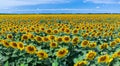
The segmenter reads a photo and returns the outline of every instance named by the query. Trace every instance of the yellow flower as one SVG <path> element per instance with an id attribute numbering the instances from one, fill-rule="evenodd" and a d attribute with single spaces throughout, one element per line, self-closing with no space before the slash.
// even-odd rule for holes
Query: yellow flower
<path id="1" fill-rule="evenodd" d="M 117 43 L 114 41 L 113 40 L 110 44 L 110 45 L 112 48 L 116 46 Z"/>
<path id="2" fill-rule="evenodd" d="M 54 35 L 50 35 L 48 36 L 49 40 L 55 40 L 55 36 Z"/>
<path id="3" fill-rule="evenodd" d="M 7 41 L 3 40 L 1 40 L 1 42 L 3 45 L 4 46 L 8 48 L 10 45 Z"/>
<path id="4" fill-rule="evenodd" d="M 24 34 L 25 35 L 22 35 L 21 39 L 24 40 L 28 40 L 28 35 Z"/>
<path id="5" fill-rule="evenodd" d="M 89 44 L 89 48 L 95 48 L 96 46 L 96 42 L 91 43 Z"/>
<path id="6" fill-rule="evenodd" d="M 66 43 L 70 42 L 70 37 L 68 36 L 64 36 L 63 39 L 64 42 Z"/>
<path id="7" fill-rule="evenodd" d="M 42 42 L 42 37 L 38 36 L 36 36 L 35 39 L 38 43 Z"/>
<path id="8" fill-rule="evenodd" d="M 40 59 L 44 59 L 48 58 L 48 55 L 45 51 L 41 50 L 36 53 L 37 55 Z"/>
<path id="9" fill-rule="evenodd" d="M 17 43 L 18 49 L 23 50 L 24 48 L 24 44 L 21 42 L 19 42 Z"/>
<path id="10" fill-rule="evenodd" d="M 74 66 L 84 66 L 88 64 L 88 62 L 86 61 L 80 61 L 76 63 L 75 62 Z"/>
<path id="11" fill-rule="evenodd" d="M 51 42 L 50 45 L 51 48 L 55 48 L 59 45 L 55 42 Z"/>
<path id="12" fill-rule="evenodd" d="M 17 43 L 15 42 L 10 42 L 10 46 L 13 48 L 17 48 Z"/>
<path id="13" fill-rule="evenodd" d="M 61 58 L 65 57 L 68 53 L 68 50 L 65 48 L 61 48 L 63 49 L 59 49 L 56 54 L 57 57 Z"/>
<path id="14" fill-rule="evenodd" d="M 104 43 L 100 45 L 100 49 L 104 49 L 108 47 L 108 43 Z"/>
<path id="15" fill-rule="evenodd" d="M 43 42 L 48 42 L 49 41 L 48 37 L 42 37 Z"/>
<path id="16" fill-rule="evenodd" d="M 13 35 L 11 34 L 7 34 L 7 39 L 12 39 L 13 37 Z"/>
<path id="17" fill-rule="evenodd" d="M 74 29 L 72 32 L 72 34 L 78 34 L 78 29 Z"/>
<path id="18" fill-rule="evenodd" d="M 83 42 L 82 40 L 81 46 L 83 47 L 87 47 L 89 45 L 89 41 L 88 40 L 84 40 Z"/>
<path id="19" fill-rule="evenodd" d="M 56 37 L 56 41 L 58 42 L 62 42 L 63 41 L 62 37 Z"/>
<path id="20" fill-rule="evenodd" d="M 31 45 L 27 45 L 29 46 L 26 46 L 26 52 L 32 54 L 36 53 L 36 47 Z"/>
<path id="21" fill-rule="evenodd" d="M 89 51 L 86 56 L 87 59 L 89 60 L 93 60 L 95 58 L 96 54 L 97 53 L 93 51 Z"/>
<path id="22" fill-rule="evenodd" d="M 103 55 L 98 58 L 98 63 L 108 63 L 109 61 L 109 55 L 105 54 L 107 55 Z"/>

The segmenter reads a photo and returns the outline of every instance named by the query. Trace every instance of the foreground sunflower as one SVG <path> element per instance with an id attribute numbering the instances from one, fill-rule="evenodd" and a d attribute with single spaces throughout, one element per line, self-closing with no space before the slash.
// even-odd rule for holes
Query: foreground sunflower
<path id="1" fill-rule="evenodd" d="M 18 49 L 20 49 L 22 51 L 24 48 L 24 44 L 22 42 L 18 42 L 17 45 Z"/>
<path id="2" fill-rule="evenodd" d="M 93 60 L 95 58 L 96 54 L 96 52 L 94 51 L 89 51 L 86 56 L 86 59 L 91 60 Z"/>
<path id="3" fill-rule="evenodd" d="M 98 63 L 108 63 L 109 61 L 109 55 L 105 54 L 107 55 L 103 55 L 99 57 L 98 58 Z"/>
<path id="4" fill-rule="evenodd" d="M 65 48 L 61 48 L 63 49 L 59 49 L 56 54 L 57 57 L 61 58 L 65 57 L 68 53 L 68 50 Z"/>
<path id="5" fill-rule="evenodd" d="M 15 42 L 10 42 L 10 46 L 13 48 L 17 48 L 17 43 Z"/>
<path id="6" fill-rule="evenodd" d="M 13 37 L 13 35 L 11 34 L 7 34 L 7 39 L 12 39 Z"/>
<path id="7" fill-rule="evenodd" d="M 76 63 L 75 62 L 74 66 L 84 66 L 88 64 L 88 62 L 86 61 L 80 61 Z"/>
<path id="8" fill-rule="evenodd" d="M 34 54 L 36 51 L 36 47 L 31 45 L 26 46 L 26 49 L 25 49 L 27 53 L 32 54 Z"/>
<path id="9" fill-rule="evenodd" d="M 44 59 L 48 58 L 48 55 L 45 51 L 41 50 L 36 53 L 39 58 L 40 59 Z"/>
<path id="10" fill-rule="evenodd" d="M 7 41 L 3 40 L 1 40 L 1 42 L 3 45 L 4 46 L 8 48 L 10 45 Z"/>

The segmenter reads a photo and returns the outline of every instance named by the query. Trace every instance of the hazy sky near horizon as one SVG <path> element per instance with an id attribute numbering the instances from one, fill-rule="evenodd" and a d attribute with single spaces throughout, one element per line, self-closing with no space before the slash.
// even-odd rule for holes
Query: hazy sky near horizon
<path id="1" fill-rule="evenodd" d="M 0 13 L 120 13 L 120 0 L 0 0 Z"/>

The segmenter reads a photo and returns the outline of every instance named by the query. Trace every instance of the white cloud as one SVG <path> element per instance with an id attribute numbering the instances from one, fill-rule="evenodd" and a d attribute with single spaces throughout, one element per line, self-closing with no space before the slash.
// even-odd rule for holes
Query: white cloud
<path id="1" fill-rule="evenodd" d="M 110 4 L 120 4 L 120 0 L 84 0 L 84 2 L 90 2 L 97 3 Z"/>
<path id="2" fill-rule="evenodd" d="M 97 6 L 96 9 L 97 7 L 97 9 L 101 7 Z"/>
<path id="3" fill-rule="evenodd" d="M 21 6 L 27 5 L 31 5 L 44 4 L 52 4 L 63 3 L 67 3 L 71 1 L 69 0 L 0 0 L 0 9 L 8 8 L 12 7 Z"/>

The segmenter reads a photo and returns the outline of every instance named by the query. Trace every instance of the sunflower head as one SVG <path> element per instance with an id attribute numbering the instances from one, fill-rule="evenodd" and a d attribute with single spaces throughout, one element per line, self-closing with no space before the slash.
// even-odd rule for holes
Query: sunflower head
<path id="1" fill-rule="evenodd" d="M 58 42 L 62 42 L 63 40 L 63 38 L 61 37 L 56 37 L 56 41 Z"/>
<path id="2" fill-rule="evenodd" d="M 26 46 L 26 51 L 27 53 L 32 54 L 36 53 L 36 47 L 31 45 L 27 45 L 29 46 Z"/>
<path id="3" fill-rule="evenodd" d="M 24 44 L 22 42 L 18 42 L 17 45 L 18 49 L 20 49 L 22 51 L 24 48 Z"/>
<path id="4" fill-rule="evenodd" d="M 6 40 L 1 40 L 1 42 L 3 45 L 4 46 L 8 48 L 10 45 Z"/>
<path id="5" fill-rule="evenodd" d="M 13 37 L 13 35 L 11 34 L 7 34 L 7 39 L 12 39 Z"/>
<path id="6" fill-rule="evenodd" d="M 117 43 L 114 41 L 113 40 L 110 44 L 110 45 L 112 48 L 116 46 Z"/>
<path id="7" fill-rule="evenodd" d="M 89 45 L 89 41 L 88 40 L 84 40 L 83 42 L 82 40 L 81 46 L 83 47 L 87 47 Z"/>
<path id="8" fill-rule="evenodd" d="M 44 51 L 42 50 L 40 50 L 36 53 L 37 55 L 40 59 L 44 59 L 48 58 L 48 54 Z"/>
<path id="9" fill-rule="evenodd" d="M 15 42 L 10 42 L 10 46 L 13 48 L 17 48 L 17 43 Z"/>
<path id="10" fill-rule="evenodd" d="M 96 42 L 91 43 L 89 44 L 89 48 L 95 48 L 97 46 Z"/>
<path id="11" fill-rule="evenodd" d="M 70 42 L 70 37 L 68 36 L 64 36 L 63 39 L 64 42 L 66 43 Z"/>
<path id="12" fill-rule="evenodd" d="M 74 66 L 84 66 L 88 64 L 88 62 L 86 61 L 80 61 L 76 63 L 75 62 Z"/>
<path id="13" fill-rule="evenodd" d="M 92 51 L 88 52 L 88 54 L 86 56 L 87 59 L 89 60 L 93 60 L 95 58 L 96 54 L 96 52 Z"/>
<path id="14" fill-rule="evenodd" d="M 108 43 L 104 43 L 100 45 L 100 49 L 104 49 L 108 48 Z"/>
<path id="15" fill-rule="evenodd" d="M 107 55 L 103 55 L 99 57 L 98 58 L 98 63 L 108 63 L 109 61 L 109 55 L 105 54 Z"/>
<path id="16" fill-rule="evenodd" d="M 57 42 L 51 42 L 50 45 L 51 48 L 56 48 L 58 46 Z"/>
<path id="17" fill-rule="evenodd" d="M 36 36 L 35 39 L 38 43 L 42 42 L 42 37 L 38 36 Z"/>
<path id="18" fill-rule="evenodd" d="M 24 40 L 28 40 L 28 35 L 24 34 L 25 35 L 22 35 L 21 39 Z"/>
<path id="19" fill-rule="evenodd" d="M 56 54 L 57 57 L 61 58 L 65 57 L 68 53 L 68 50 L 65 48 L 61 48 L 63 49 L 59 49 Z"/>

